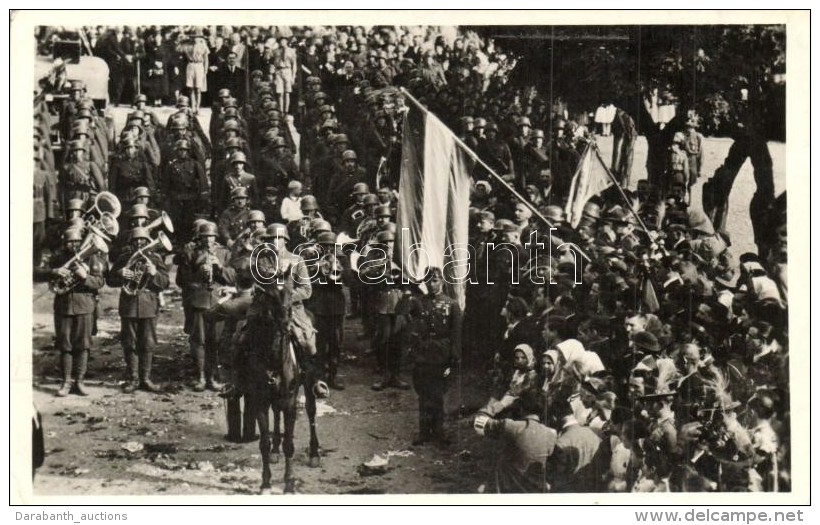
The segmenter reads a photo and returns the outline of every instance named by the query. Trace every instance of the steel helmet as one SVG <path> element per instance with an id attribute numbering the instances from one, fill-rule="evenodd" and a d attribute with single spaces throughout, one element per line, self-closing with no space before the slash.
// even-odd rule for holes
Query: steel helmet
<path id="1" fill-rule="evenodd" d="M 314 211 L 318 209 L 318 203 L 316 197 L 312 195 L 306 195 L 301 198 L 300 208 L 303 212 L 308 211 Z"/>
<path id="2" fill-rule="evenodd" d="M 379 203 L 378 197 L 375 194 L 369 193 L 364 197 L 363 204 L 366 205 L 378 205 Z"/>
<path id="3" fill-rule="evenodd" d="M 548 205 L 545 210 L 545 217 L 551 221 L 556 222 L 560 222 L 564 220 L 563 210 L 557 205 Z"/>
<path id="4" fill-rule="evenodd" d="M 323 219 L 317 219 L 312 220 L 310 227 L 314 233 L 328 232 L 332 232 L 332 228 L 331 224 L 327 221 Z"/>
<path id="5" fill-rule="evenodd" d="M 247 164 L 247 160 L 245 155 L 242 151 L 237 151 L 232 154 L 230 160 L 232 164 L 239 163 Z"/>
<path id="6" fill-rule="evenodd" d="M 141 238 L 150 240 L 150 236 L 147 228 L 141 227 L 135 227 L 130 230 L 129 235 L 130 240 L 140 239 Z"/>
<path id="7" fill-rule="evenodd" d="M 291 240 L 286 226 L 282 224 L 278 223 L 274 223 L 267 226 L 265 231 L 264 238 L 283 238 L 287 240 Z"/>
<path id="8" fill-rule="evenodd" d="M 356 183 L 353 187 L 352 194 L 356 195 L 357 194 L 369 194 L 369 189 L 367 184 L 362 182 L 358 183 Z"/>
<path id="9" fill-rule="evenodd" d="M 147 218 L 148 216 L 148 210 L 146 204 L 134 204 L 128 212 L 128 216 L 131 218 L 140 218 L 138 217 Z"/>
<path id="10" fill-rule="evenodd" d="M 216 224 L 210 221 L 205 221 L 198 226 L 197 235 L 200 237 L 208 237 L 210 236 L 214 237 L 218 236 L 218 229 Z"/>
<path id="11" fill-rule="evenodd" d="M 343 161 L 352 160 L 357 160 L 357 155 L 355 151 L 353 150 L 345 150 L 342 154 L 342 159 Z"/>
<path id="12" fill-rule="evenodd" d="M 255 222 L 265 222 L 265 216 L 263 212 L 259 210 L 251 210 L 248 214 L 246 221 L 246 223 Z"/>

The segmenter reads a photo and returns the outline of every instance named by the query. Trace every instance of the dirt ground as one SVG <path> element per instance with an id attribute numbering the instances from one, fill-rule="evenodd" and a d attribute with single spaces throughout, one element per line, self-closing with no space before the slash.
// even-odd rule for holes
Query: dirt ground
<path id="1" fill-rule="evenodd" d="M 235 444 L 226 441 L 225 402 L 212 392 L 196 393 L 187 386 L 193 374 L 186 339 L 182 331 L 182 311 L 178 289 L 166 293 L 166 305 L 158 320 L 158 347 L 154 363 L 154 380 L 163 386 L 163 393 L 122 394 L 119 387 L 125 365 L 118 341 L 119 322 L 117 303 L 119 290 L 107 288 L 101 294 L 102 313 L 89 364 L 90 397 L 56 398 L 60 363 L 53 345 L 52 295 L 44 282 L 33 286 L 33 399 L 44 417 L 46 460 L 34 482 L 35 495 L 254 494 L 259 490 L 261 461 L 257 443 Z M 301 410 L 296 430 L 296 490 L 303 494 L 475 493 L 490 468 L 493 443 L 482 441 L 471 429 L 470 411 L 485 401 L 480 373 L 454 378 L 447 398 L 448 428 L 455 442 L 444 450 L 431 445 L 413 447 L 411 443 L 417 420 L 417 400 L 413 390 L 373 392 L 369 386 L 375 379 L 375 357 L 366 353 L 370 343 L 361 337 L 361 321 L 354 319 L 346 321 L 342 378 L 348 387 L 343 391 L 333 391 L 329 400 L 320 403 L 317 427 L 322 450 L 322 465 L 311 469 L 307 460 L 308 428 L 306 414 Z M 730 198 L 731 211 L 728 226 L 736 253 L 754 250 L 748 217 L 748 204 L 754 191 L 751 164 L 745 163 Z M 724 139 L 708 139 L 703 173 L 709 175 L 721 164 L 732 141 Z M 785 144 L 770 143 L 778 193 L 785 189 Z M 389 460 L 386 470 L 376 475 L 359 467 L 377 454 Z M 636 150 L 637 179 L 645 176 L 646 141 L 640 139 Z M 274 491 L 282 491 L 282 463 L 273 466 Z M 599 140 L 605 160 L 609 155 L 612 140 L 605 138 Z M 115 119 L 122 121 L 125 109 L 115 109 Z M 699 203 L 700 183 L 694 197 Z M 207 129 L 207 113 L 202 124 Z"/>

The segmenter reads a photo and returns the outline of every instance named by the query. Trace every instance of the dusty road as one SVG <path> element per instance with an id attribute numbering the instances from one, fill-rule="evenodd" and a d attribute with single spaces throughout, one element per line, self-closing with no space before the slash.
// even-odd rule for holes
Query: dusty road
<path id="1" fill-rule="evenodd" d="M 119 290 L 106 288 L 102 294 L 102 313 L 89 367 L 90 397 L 54 398 L 58 385 L 59 361 L 53 345 L 52 296 L 42 282 L 34 287 L 34 322 L 32 335 L 34 400 L 43 415 L 47 458 L 34 483 L 35 495 L 250 494 L 259 490 L 261 461 L 257 443 L 235 444 L 227 442 L 224 403 L 215 393 L 195 393 L 186 384 L 192 377 L 192 365 L 182 327 L 182 312 L 178 290 L 168 292 L 166 306 L 158 321 L 159 344 L 154 363 L 154 379 L 163 386 L 163 394 L 122 394 L 119 387 L 125 365 L 118 341 L 119 319 L 116 308 Z M 480 377 L 454 377 L 447 401 L 449 430 L 456 442 L 447 449 L 410 446 L 417 420 L 416 397 L 412 390 L 373 392 L 375 358 L 365 354 L 369 343 L 359 337 L 361 326 L 359 320 L 348 320 L 345 329 L 344 361 L 341 373 L 348 389 L 332 393 L 330 399 L 319 406 L 318 431 L 323 455 L 321 468 L 308 468 L 307 460 L 308 431 L 305 413 L 300 413 L 296 434 L 297 451 L 296 464 L 297 492 L 307 494 L 474 493 L 490 466 L 491 444 L 480 440 L 470 428 L 469 410 L 485 401 Z M 728 226 L 737 254 L 753 249 L 747 208 L 754 190 L 751 165 L 747 162 L 740 173 L 730 199 L 731 213 Z M 708 139 L 703 173 L 710 175 L 721 163 L 731 143 L 724 139 Z M 771 143 L 778 193 L 785 189 L 785 144 Z M 376 453 L 390 460 L 385 473 L 371 476 L 358 468 Z M 638 178 L 644 177 L 646 142 L 639 140 L 635 160 Z M 275 490 L 282 488 L 283 465 L 274 465 Z M 600 143 L 605 160 L 608 156 L 612 141 L 603 138 Z M 121 121 L 122 108 L 114 114 Z"/>

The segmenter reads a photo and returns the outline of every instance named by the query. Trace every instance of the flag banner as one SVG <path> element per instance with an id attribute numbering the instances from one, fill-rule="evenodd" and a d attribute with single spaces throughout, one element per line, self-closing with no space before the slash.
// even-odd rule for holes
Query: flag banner
<path id="1" fill-rule="evenodd" d="M 468 256 L 468 229 L 471 180 L 469 175 L 472 159 L 453 134 L 435 115 L 412 104 L 404 122 L 397 222 L 396 261 L 401 266 L 404 277 L 417 281 L 423 277 L 428 267 L 437 267 L 443 269 L 445 280 L 445 290 L 464 307 Z"/>
<path id="2" fill-rule="evenodd" d="M 591 145 L 587 145 L 572 181 L 568 200 L 565 210 L 568 219 L 572 227 L 576 228 L 580 222 L 585 204 L 594 196 L 598 195 L 613 183 L 607 172 L 607 169 L 600 157 Z"/>

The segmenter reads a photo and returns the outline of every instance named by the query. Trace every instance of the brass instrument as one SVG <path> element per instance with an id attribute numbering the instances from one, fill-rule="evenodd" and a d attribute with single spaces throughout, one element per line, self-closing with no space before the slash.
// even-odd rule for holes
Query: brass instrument
<path id="1" fill-rule="evenodd" d="M 174 227 L 172 222 L 169 216 L 165 211 L 161 211 L 160 216 L 144 226 L 146 230 L 150 233 L 156 228 L 160 227 L 169 233 L 174 233 Z"/>
<path id="2" fill-rule="evenodd" d="M 206 253 L 200 255 L 195 262 L 195 266 L 202 268 L 205 274 L 205 282 L 208 290 L 212 290 L 214 286 L 213 265 L 219 263 L 217 256 L 216 258 L 214 247 L 209 246 Z"/>
<path id="3" fill-rule="evenodd" d="M 147 254 L 160 246 L 167 251 L 172 251 L 173 247 L 170 241 L 164 232 L 160 231 L 157 235 L 157 238 L 152 240 L 145 246 L 134 252 L 129 259 L 124 268 L 129 269 L 135 274 L 123 284 L 121 288 L 122 292 L 128 295 L 136 295 L 146 288 L 147 283 L 144 278 L 145 274 L 145 262 L 149 260 Z"/>
<path id="4" fill-rule="evenodd" d="M 334 253 L 327 253 L 318 260 L 319 270 L 323 276 L 334 282 L 339 282 L 342 278 L 343 267 L 341 263 Z"/>
<path id="5" fill-rule="evenodd" d="M 83 242 L 78 252 L 68 261 L 61 266 L 58 270 L 69 270 L 73 273 L 65 277 L 58 277 L 52 280 L 49 284 L 50 290 L 59 295 L 70 292 L 79 282 L 74 275 L 73 271 L 76 265 L 80 264 L 84 264 L 84 260 L 98 253 L 107 254 L 109 250 L 107 245 L 102 238 L 91 232 Z"/>
<path id="6" fill-rule="evenodd" d="M 119 231 L 119 227 L 117 219 L 121 213 L 121 204 L 117 197 L 112 193 L 106 191 L 96 194 L 93 206 L 83 214 L 83 220 L 86 228 L 95 227 L 94 232 L 98 235 L 103 232 L 102 237 L 106 240 L 110 240 L 109 236 L 115 238 Z"/>

